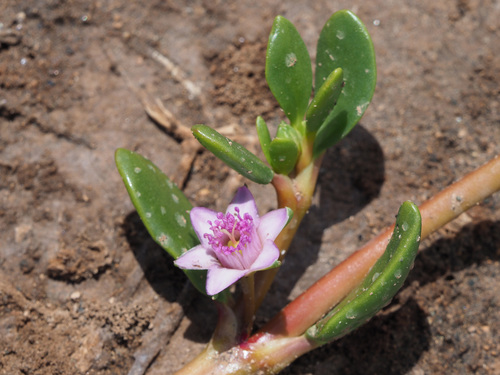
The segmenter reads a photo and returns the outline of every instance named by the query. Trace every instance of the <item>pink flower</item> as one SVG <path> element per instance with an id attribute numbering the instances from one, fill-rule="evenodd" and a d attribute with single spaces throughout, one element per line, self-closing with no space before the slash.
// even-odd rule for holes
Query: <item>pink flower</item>
<path id="1" fill-rule="evenodd" d="M 190 216 L 193 227 L 201 243 L 182 255 L 173 263 L 181 269 L 207 269 L 207 275 L 206 290 L 208 295 L 215 295 L 233 284 L 241 278 L 251 273 L 271 267 L 279 259 L 280 251 L 273 241 L 287 224 L 288 218 L 287 208 L 278 209 L 259 217 L 254 198 L 246 187 L 241 187 L 228 207 L 225 214 L 201 207 L 196 207 L 191 210 Z"/>

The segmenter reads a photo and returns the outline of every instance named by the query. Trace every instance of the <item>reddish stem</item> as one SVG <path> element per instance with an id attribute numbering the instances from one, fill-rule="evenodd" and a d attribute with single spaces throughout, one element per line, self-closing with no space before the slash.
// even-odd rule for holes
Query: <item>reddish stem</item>
<path id="1" fill-rule="evenodd" d="M 286 176 L 280 175 L 275 175 L 272 183 L 276 190 L 277 194 L 279 208 L 288 207 L 294 211 L 294 215 L 290 222 L 284 229 L 276 239 L 275 243 L 282 252 L 279 260 L 283 259 L 287 251 L 304 216 L 310 207 L 322 159 L 321 156 L 299 173 L 293 180 Z M 272 283 L 278 271 L 278 268 L 263 271 L 256 275 L 256 307 L 260 306 Z"/>

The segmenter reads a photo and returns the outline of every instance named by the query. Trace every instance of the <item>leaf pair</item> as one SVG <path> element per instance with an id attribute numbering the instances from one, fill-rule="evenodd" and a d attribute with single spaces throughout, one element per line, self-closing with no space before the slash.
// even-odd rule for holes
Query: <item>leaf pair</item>
<path id="1" fill-rule="evenodd" d="M 310 58 L 305 44 L 293 24 L 282 16 L 276 17 L 269 38 L 266 60 L 266 79 L 273 94 L 289 119 L 293 128 L 300 129 L 304 116 L 306 120 L 306 132 L 317 132 L 313 152 L 316 157 L 348 134 L 363 115 L 374 93 L 376 77 L 375 55 L 371 39 L 363 23 L 350 11 L 344 10 L 333 14 L 322 29 L 317 46 L 315 86 L 316 94 L 309 105 L 309 100 L 312 87 L 312 72 Z"/>
<path id="2" fill-rule="evenodd" d="M 333 14 L 323 28 L 317 46 L 315 86 L 316 94 L 309 104 L 313 80 L 310 57 L 304 42 L 291 22 L 280 16 L 276 17 L 269 38 L 266 59 L 266 79 L 273 94 L 289 119 L 291 125 L 281 122 L 275 139 L 271 138 L 267 125 L 260 116 L 256 122 L 258 135 L 265 156 L 272 169 L 267 167 L 243 146 L 221 135 L 214 130 L 204 125 L 193 126 L 193 133 L 200 143 L 231 167 L 244 176 L 257 183 L 266 184 L 271 181 L 275 172 L 287 175 L 292 172 L 300 156 L 303 137 L 311 137 L 314 141 L 312 153 L 315 158 L 348 134 L 359 120 L 368 106 L 374 91 L 376 79 L 375 55 L 370 37 L 362 22 L 351 12 L 344 10 Z"/>
<path id="3" fill-rule="evenodd" d="M 267 160 L 275 172 L 287 175 L 293 170 L 295 166 L 300 153 L 301 145 L 301 136 L 296 130 L 284 122 L 279 125 L 276 137 L 272 141 L 267 125 L 261 116 L 258 116 L 256 123 L 257 133 L 262 149 Z"/>

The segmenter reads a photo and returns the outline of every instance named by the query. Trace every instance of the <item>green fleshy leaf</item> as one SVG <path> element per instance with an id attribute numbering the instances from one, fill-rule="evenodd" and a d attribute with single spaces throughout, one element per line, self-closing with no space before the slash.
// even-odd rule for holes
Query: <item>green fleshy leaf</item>
<path id="1" fill-rule="evenodd" d="M 297 130 L 293 127 L 287 124 L 286 122 L 282 121 L 279 125 L 277 130 L 276 137 L 277 138 L 285 139 L 289 139 L 293 141 L 297 146 L 298 147 L 300 153 L 301 147 L 301 143 L 302 137 L 298 130 Z"/>
<path id="2" fill-rule="evenodd" d="M 205 125 L 194 125 L 192 129 L 195 138 L 206 148 L 230 167 L 245 177 L 254 182 L 261 184 L 266 184 L 270 183 L 274 175 L 273 171 L 267 166 L 255 155 L 249 151 L 243 146 L 236 142 L 222 135 L 213 129 Z"/>
<path id="3" fill-rule="evenodd" d="M 271 143 L 269 149 L 270 156 L 271 160 L 270 164 L 277 173 L 287 175 L 293 170 L 295 166 L 298 159 L 299 154 L 299 150 L 297 145 L 292 139 L 284 138 L 275 138 Z"/>
<path id="4" fill-rule="evenodd" d="M 266 57 L 266 68 L 265 66 L 266 79 L 273 94 L 289 119 L 292 126 L 297 127 L 303 119 L 308 105 L 312 87 L 312 70 L 310 58 L 306 46 L 298 32 L 291 22 L 281 16 L 276 16 L 269 38 Z"/>
<path id="5" fill-rule="evenodd" d="M 271 141 L 269 148 L 270 160 L 270 164 L 277 173 L 288 175 L 293 170 L 295 166 L 301 151 L 301 137 L 300 132 L 283 121 L 279 124 L 275 140 Z"/>
<path id="6" fill-rule="evenodd" d="M 269 152 L 269 147 L 271 142 L 271 138 L 269 130 L 266 123 L 262 117 L 258 115 L 256 122 L 256 126 L 258 138 L 263 152 L 265 157 L 269 164 L 271 163 L 271 158 Z"/>
<path id="7" fill-rule="evenodd" d="M 394 232 L 385 252 L 372 268 L 360 286 L 353 291 L 324 318 L 306 332 L 306 336 L 317 344 L 325 344 L 345 335 L 360 326 L 372 317 L 380 310 L 387 305 L 402 286 L 410 271 L 418 251 L 421 231 L 421 217 L 418 209 L 413 203 L 406 201 L 400 208 L 397 218 Z"/>
<path id="8" fill-rule="evenodd" d="M 316 67 L 315 88 L 321 87 L 331 72 L 340 67 L 343 71 L 345 85 L 338 99 L 337 104 L 318 131 L 314 146 L 314 153 L 316 157 L 348 134 L 361 118 L 369 104 L 374 93 L 376 82 L 376 70 L 375 53 L 371 39 L 363 23 L 350 11 L 343 10 L 333 14 L 323 27 L 317 46 Z"/>
<path id="9" fill-rule="evenodd" d="M 140 217 L 152 238 L 175 259 L 188 250 L 198 245 L 199 241 L 193 229 L 189 215 L 192 205 L 179 188 L 149 160 L 138 154 L 125 149 L 117 149 L 115 155 L 115 161 L 130 197 Z M 195 287 L 206 296 L 206 271 L 190 270 L 183 270 Z M 223 292 L 216 298 L 223 301 L 226 297 Z"/>
<path id="10" fill-rule="evenodd" d="M 318 130 L 335 106 L 343 88 L 343 72 L 341 68 L 338 68 L 330 73 L 326 80 L 317 92 L 309 106 L 306 115 L 307 124 L 306 124 L 308 132 L 315 132 Z"/>

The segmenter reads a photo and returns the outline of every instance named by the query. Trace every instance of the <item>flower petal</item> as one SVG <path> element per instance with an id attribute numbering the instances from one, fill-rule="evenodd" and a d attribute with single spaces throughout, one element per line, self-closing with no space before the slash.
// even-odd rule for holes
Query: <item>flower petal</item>
<path id="1" fill-rule="evenodd" d="M 259 228 L 257 228 L 257 232 L 262 241 L 269 239 L 274 241 L 276 238 L 286 225 L 288 220 L 288 214 L 286 208 L 283 208 L 271 211 L 260 218 Z"/>
<path id="2" fill-rule="evenodd" d="M 250 270 L 241 270 L 224 268 L 217 265 L 209 269 L 207 273 L 206 290 L 208 295 L 214 295 L 222 291 L 233 284 L 241 278 L 248 274 Z"/>
<path id="3" fill-rule="evenodd" d="M 190 269 L 195 270 L 208 269 L 217 265 L 219 267 L 220 263 L 215 254 L 213 250 L 204 248 L 202 245 L 198 245 L 182 255 L 173 262 L 178 267 L 184 269 Z"/>
<path id="4" fill-rule="evenodd" d="M 246 213 L 250 214 L 255 221 L 259 218 L 258 211 L 255 201 L 253 196 L 247 187 L 243 186 L 243 187 L 239 188 L 235 196 L 232 201 L 227 208 L 226 213 L 235 213 L 235 207 L 238 207 L 242 216 Z"/>
<path id="5" fill-rule="evenodd" d="M 191 222 L 197 236 L 203 246 L 207 248 L 211 248 L 207 239 L 203 237 L 205 233 L 213 233 L 210 229 L 211 225 L 207 222 L 209 221 L 214 222 L 217 218 L 217 212 L 207 208 L 201 207 L 195 207 L 191 209 L 190 216 Z"/>
<path id="6" fill-rule="evenodd" d="M 249 271 L 254 272 L 260 270 L 265 269 L 271 266 L 279 257 L 280 251 L 277 247 L 272 240 L 266 240 L 263 245 L 263 249 L 255 261 L 250 267 Z"/>

